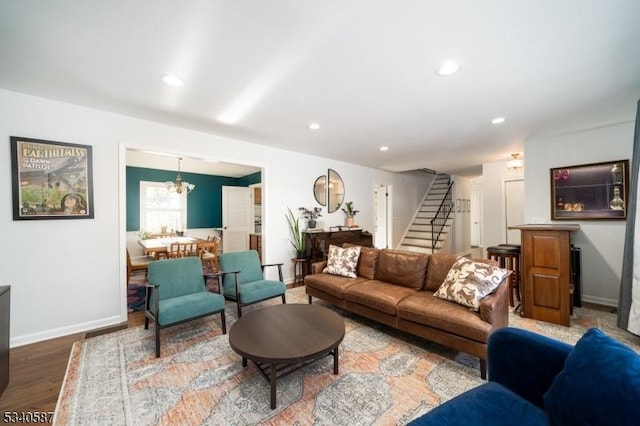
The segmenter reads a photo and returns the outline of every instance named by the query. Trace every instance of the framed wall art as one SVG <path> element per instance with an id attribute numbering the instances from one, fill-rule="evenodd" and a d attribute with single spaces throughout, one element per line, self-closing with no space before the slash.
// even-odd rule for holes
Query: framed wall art
<path id="1" fill-rule="evenodd" d="M 92 146 L 11 136 L 10 141 L 11 148 L 13 220 L 66 219 L 94 219 L 92 164 Z"/>
<path id="2" fill-rule="evenodd" d="M 554 168 L 550 169 L 551 193 L 551 220 L 606 220 L 627 219 L 627 206 L 629 171 L 629 159 L 607 162 Z"/>

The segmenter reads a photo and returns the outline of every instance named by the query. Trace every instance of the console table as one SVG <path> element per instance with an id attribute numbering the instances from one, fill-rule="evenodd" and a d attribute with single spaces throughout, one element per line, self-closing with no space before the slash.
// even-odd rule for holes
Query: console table
<path id="1" fill-rule="evenodd" d="M 574 224 L 561 225 L 551 224 L 532 224 L 508 227 L 511 229 L 520 229 L 522 237 L 521 259 L 522 263 L 522 275 L 521 279 L 523 315 L 525 317 L 566 326 L 570 325 L 571 294 L 570 285 L 571 278 L 570 243 L 570 234 L 580 229 L 580 225 Z"/>
<path id="2" fill-rule="evenodd" d="M 307 260 L 307 271 L 312 271 L 311 267 L 312 263 L 322 261 L 327 259 L 328 255 L 329 246 L 332 245 L 342 246 L 342 244 L 347 243 L 368 247 L 373 247 L 373 235 L 368 232 L 359 229 L 353 230 L 323 232 L 305 232 L 305 257 Z"/>

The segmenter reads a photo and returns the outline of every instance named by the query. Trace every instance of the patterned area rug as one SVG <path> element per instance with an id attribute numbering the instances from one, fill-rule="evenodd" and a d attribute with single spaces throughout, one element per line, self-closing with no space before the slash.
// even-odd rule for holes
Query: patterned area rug
<path id="1" fill-rule="evenodd" d="M 140 327 L 121 331 L 77 342 L 73 348 L 54 418 L 54 424 L 183 425 L 291 425 L 321 424 L 326 425 L 383 425 L 404 424 L 468 389 L 481 384 L 478 362 L 475 358 L 397 331 L 337 309 L 345 317 L 346 335 L 340 347 L 340 375 L 332 375 L 332 357 L 325 358 L 279 380 L 277 387 L 277 409 L 269 409 L 269 384 L 252 363 L 243 369 L 240 357 L 230 349 L 226 335 L 222 335 L 218 317 L 196 321 L 161 331 L 163 357 L 155 359 L 153 331 Z M 640 350 L 640 338 L 615 328 L 615 314 L 576 308 L 569 328 L 522 318 L 511 314 L 511 326 L 529 329 L 574 344 L 586 329 L 594 326 Z M 288 291 L 288 303 L 307 303 L 303 287 Z M 234 322 L 235 304 L 227 305 L 228 327 Z"/>

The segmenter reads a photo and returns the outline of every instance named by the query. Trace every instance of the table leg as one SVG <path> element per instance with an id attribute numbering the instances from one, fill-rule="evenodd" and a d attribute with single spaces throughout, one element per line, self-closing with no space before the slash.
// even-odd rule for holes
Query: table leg
<path id="1" fill-rule="evenodd" d="M 270 408 L 275 410 L 276 406 L 276 365 L 271 363 L 270 368 Z"/>
<path id="2" fill-rule="evenodd" d="M 338 355 L 338 346 L 336 346 L 333 351 L 334 359 L 334 374 L 337 375 L 339 370 L 338 369 L 339 362 Z"/>

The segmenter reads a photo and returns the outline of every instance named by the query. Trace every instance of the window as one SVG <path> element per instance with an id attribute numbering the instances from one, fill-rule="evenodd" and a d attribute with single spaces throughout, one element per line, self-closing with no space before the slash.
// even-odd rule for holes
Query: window
<path id="1" fill-rule="evenodd" d="M 140 229 L 149 232 L 158 233 L 162 232 L 164 226 L 164 231 L 180 231 L 187 227 L 187 197 L 185 193 L 179 194 L 168 190 L 163 182 L 154 182 L 140 181 Z"/>

